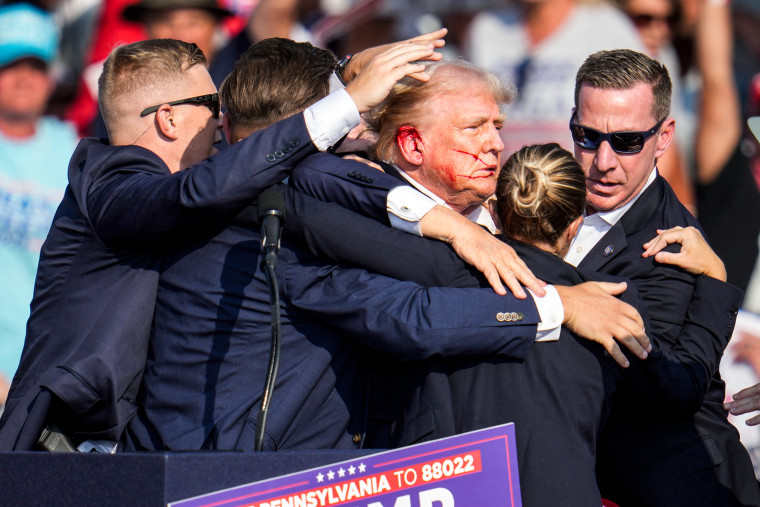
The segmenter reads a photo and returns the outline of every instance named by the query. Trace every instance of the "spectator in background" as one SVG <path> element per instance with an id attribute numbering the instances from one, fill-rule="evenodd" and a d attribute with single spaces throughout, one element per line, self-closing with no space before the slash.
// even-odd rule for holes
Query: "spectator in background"
<path id="1" fill-rule="evenodd" d="M 747 132 L 747 139 L 742 141 L 742 117 L 739 94 L 732 66 L 733 42 L 730 4 L 706 0 L 700 5 L 695 30 L 695 51 L 697 67 L 703 83 L 699 97 L 699 113 L 695 139 L 695 152 L 698 207 L 698 217 L 711 244 L 725 263 L 729 282 L 746 290 L 758 255 L 758 236 L 760 232 L 760 196 L 751 171 L 750 158 L 753 154 L 745 152 L 742 147 L 757 147 L 753 138 Z M 743 10 L 752 11 L 750 4 L 746 3 Z M 755 4 L 754 11 L 760 14 L 760 5 Z M 760 23 L 756 22 L 756 31 Z"/>
<path id="2" fill-rule="evenodd" d="M 517 0 L 498 10 L 484 11 L 473 19 L 466 45 L 467 58 L 477 65 L 492 69 L 514 83 L 518 89 L 518 99 L 507 111 L 508 120 L 501 134 L 505 144 L 504 156 L 508 156 L 524 145 L 555 142 L 572 151 L 572 141 L 567 127 L 573 105 L 572 93 L 576 71 L 589 54 L 605 49 L 625 48 L 641 51 L 646 50 L 634 26 L 619 9 L 607 3 L 594 0 Z M 682 201 L 693 204 L 686 191 L 677 194 Z M 659 163 L 660 170 L 667 178 L 670 173 L 669 166 Z"/>
<path id="3" fill-rule="evenodd" d="M 25 332 L 41 244 L 45 238 L 67 183 L 67 165 L 77 141 L 76 133 L 72 127 L 44 114 L 54 83 L 49 71 L 49 66 L 56 53 L 58 43 L 56 26 L 48 14 L 28 4 L 0 5 L 0 151 L 2 158 L 0 165 L 0 263 L 3 267 L 3 281 L 0 293 L 0 377 L 5 377 L 5 381 L 0 381 L 0 405 L 4 400 L 10 379 L 15 372 L 24 342 Z"/>
<path id="4" fill-rule="evenodd" d="M 504 156 L 509 156 L 524 145 L 555 142 L 567 149 L 573 149 L 568 127 L 572 107 L 575 73 L 588 55 L 602 49 L 629 48 L 641 51 L 644 47 L 633 25 L 618 9 L 607 4 L 576 0 L 520 0 L 507 3 L 502 9 L 482 12 L 473 19 L 465 48 L 466 57 L 475 64 L 492 69 L 518 87 L 518 101 L 507 109 L 508 120 L 502 132 L 505 147 Z"/>
<path id="5" fill-rule="evenodd" d="M 694 192 L 688 160 L 694 159 L 685 155 L 693 149 L 693 136 L 696 111 L 685 109 L 681 88 L 681 69 L 677 54 L 673 45 L 674 31 L 680 12 L 678 0 L 618 0 L 620 7 L 634 23 L 649 56 L 661 62 L 668 68 L 673 86 L 672 115 L 678 123 L 675 143 L 658 162 L 658 166 L 664 168 L 663 175 L 669 182 L 680 199 L 692 213 L 696 213 Z"/>
<path id="6" fill-rule="evenodd" d="M 248 49 L 252 43 L 265 38 L 276 37 L 289 38 L 295 34 L 306 37 L 306 33 L 297 29 L 302 0 L 260 0 L 251 14 L 246 28 L 225 43 L 220 43 L 219 31 L 222 21 L 234 14 L 215 0 L 142 0 L 125 8 L 122 15 L 126 20 L 138 22 L 144 25 L 149 38 L 171 38 L 196 43 L 209 60 L 209 71 L 217 88 L 231 71 L 240 55 Z"/>
<path id="7" fill-rule="evenodd" d="M 232 11 L 224 7 L 219 0 L 141 0 L 126 6 L 121 15 L 125 21 L 138 23 L 144 27 L 147 37 L 152 39 L 169 38 L 195 43 L 209 60 L 209 72 L 215 85 L 219 87 L 224 79 L 232 70 L 239 57 L 256 41 L 273 37 L 297 38 L 301 39 L 308 38 L 308 34 L 298 23 L 305 0 L 260 0 L 250 15 L 246 27 L 231 38 L 224 38 L 222 23 L 233 15 Z M 107 137 L 107 132 L 100 116 L 95 119 L 92 129 L 96 136 Z M 219 148 L 228 146 L 224 138 Z"/>

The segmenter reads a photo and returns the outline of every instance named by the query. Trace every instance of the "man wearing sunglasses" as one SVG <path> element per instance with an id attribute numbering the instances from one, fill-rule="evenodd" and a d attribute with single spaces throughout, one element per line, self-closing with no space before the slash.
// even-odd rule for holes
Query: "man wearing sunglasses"
<path id="1" fill-rule="evenodd" d="M 285 178 L 294 164 L 309 154 L 333 145 L 359 122 L 359 114 L 380 101 L 399 78 L 422 69 L 410 61 L 441 56 L 434 49 L 444 43 L 434 35 L 398 45 L 395 52 L 382 59 L 353 59 L 365 65 L 349 85 L 299 113 L 255 133 L 237 145 L 209 159 L 220 136 L 219 98 L 206 66 L 206 58 L 196 45 L 170 39 L 141 41 L 114 49 L 106 63 L 99 82 L 99 102 L 109 133 L 109 140 L 85 139 L 78 146 L 69 165 L 69 184 L 42 249 L 23 353 L 0 424 L 0 450 L 71 449 L 82 443 L 88 451 L 94 441 L 109 441 L 102 449 L 112 451 L 136 409 L 134 402 L 144 366 L 157 289 L 159 254 L 210 233 L 235 215 L 268 186 Z M 74 441 L 57 447 L 62 433 Z M 50 435 L 50 444 L 37 439 Z"/>
<path id="2" fill-rule="evenodd" d="M 687 332 L 700 329 L 714 336 L 710 348 L 694 351 L 714 377 L 704 379 L 704 401 L 698 412 L 689 418 L 666 418 L 661 414 L 640 412 L 623 398 L 613 407 L 611 418 L 601 437 L 598 450 L 597 471 L 603 495 L 621 505 L 671 506 L 678 505 L 760 505 L 760 491 L 748 456 L 722 408 L 725 388 L 717 372 L 721 354 L 729 340 L 742 291 L 709 276 L 694 276 L 674 266 L 658 263 L 651 256 L 643 257 L 641 246 L 656 236 L 658 230 L 689 226 L 702 230 L 692 215 L 680 204 L 668 184 L 658 174 L 656 165 L 673 140 L 675 122 L 670 115 L 671 84 L 666 67 L 645 55 L 627 49 L 597 52 L 588 58 L 577 72 L 574 110 L 569 123 L 577 157 L 587 178 L 587 216 L 565 259 L 578 267 L 630 278 L 644 298 L 651 323 L 651 338 L 666 351 L 683 343 Z M 721 308 L 720 318 L 705 318 Z"/>

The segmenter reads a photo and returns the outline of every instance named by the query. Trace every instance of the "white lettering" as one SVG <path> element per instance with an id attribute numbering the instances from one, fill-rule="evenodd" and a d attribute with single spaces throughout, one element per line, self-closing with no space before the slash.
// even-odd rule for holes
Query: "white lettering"
<path id="1" fill-rule="evenodd" d="M 404 475 L 404 480 L 407 485 L 410 486 L 414 485 L 417 481 L 417 475 L 416 471 L 412 468 L 410 468 L 405 470 Z M 409 478 L 411 475 L 411 479 Z"/>
<path id="2" fill-rule="evenodd" d="M 454 507 L 455 505 L 454 498 L 451 492 L 444 488 L 436 488 L 430 490 L 419 492 L 420 503 L 420 507 L 434 507 L 434 503 L 440 507 Z"/>
<path id="3" fill-rule="evenodd" d="M 386 476 L 384 474 L 379 476 L 380 479 L 376 489 L 376 492 L 389 491 L 391 491 L 391 486 L 390 488 L 389 482 Z"/>

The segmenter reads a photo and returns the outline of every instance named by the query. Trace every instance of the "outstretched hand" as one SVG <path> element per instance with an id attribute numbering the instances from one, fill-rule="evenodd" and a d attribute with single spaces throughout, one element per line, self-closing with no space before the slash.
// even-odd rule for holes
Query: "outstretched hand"
<path id="1" fill-rule="evenodd" d="M 726 282 L 726 270 L 722 261 L 707 243 L 703 236 L 696 228 L 690 226 L 685 228 L 681 227 L 676 227 L 666 230 L 657 230 L 657 236 L 643 245 L 644 251 L 641 257 L 648 257 L 653 256 L 657 262 L 678 266 L 695 275 L 704 274 Z M 681 245 L 680 253 L 665 252 L 661 250 L 672 243 L 677 243 Z"/>
<path id="2" fill-rule="evenodd" d="M 760 383 L 744 389 L 738 392 L 733 395 L 733 401 L 724 403 L 724 408 L 729 411 L 732 415 L 739 415 L 760 409 Z M 755 415 L 746 421 L 747 425 L 752 426 L 760 424 L 760 415 Z"/>
<path id="3" fill-rule="evenodd" d="M 614 360 L 622 367 L 629 367 L 629 361 L 622 352 L 617 342 L 621 343 L 638 357 L 645 360 L 651 350 L 651 343 L 645 332 L 643 320 L 635 308 L 615 297 L 625 291 L 627 287 L 625 282 L 616 283 L 602 282 L 587 282 L 574 286 L 555 286 L 563 303 L 565 318 L 563 324 L 579 336 L 601 344 Z"/>
<path id="4" fill-rule="evenodd" d="M 421 63 L 413 63 L 422 60 L 438 60 L 442 59 L 442 54 L 435 51 L 438 46 L 436 40 L 419 40 L 411 39 L 410 41 L 382 46 L 372 49 L 384 49 L 366 62 L 356 77 L 347 85 L 346 89 L 356 105 L 360 113 L 368 111 L 385 99 L 393 87 L 398 81 L 406 76 L 411 76 L 421 81 L 428 81 L 430 76 L 425 72 L 425 65 Z"/>

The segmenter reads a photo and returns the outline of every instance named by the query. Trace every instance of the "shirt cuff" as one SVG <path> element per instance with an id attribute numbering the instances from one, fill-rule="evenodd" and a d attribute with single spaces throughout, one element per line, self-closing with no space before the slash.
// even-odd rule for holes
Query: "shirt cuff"
<path id="1" fill-rule="evenodd" d="M 361 118 L 355 104 L 345 89 L 339 89 L 307 108 L 304 112 L 304 117 L 307 129 L 314 144 L 320 151 L 324 151 L 335 144 L 361 122 Z"/>
<path id="2" fill-rule="evenodd" d="M 561 330 L 561 326 L 564 319 L 564 311 L 562 303 L 556 288 L 552 285 L 545 286 L 546 296 L 539 297 L 529 289 L 526 289 L 534 299 L 541 321 L 538 325 L 537 330 L 536 341 L 558 341 Z"/>
<path id="3" fill-rule="evenodd" d="M 390 222 L 392 227 L 403 231 L 421 236 L 419 221 L 437 204 L 434 200 L 415 189 L 407 185 L 401 185 L 392 189 L 388 192 L 387 199 L 387 210 Z"/>

